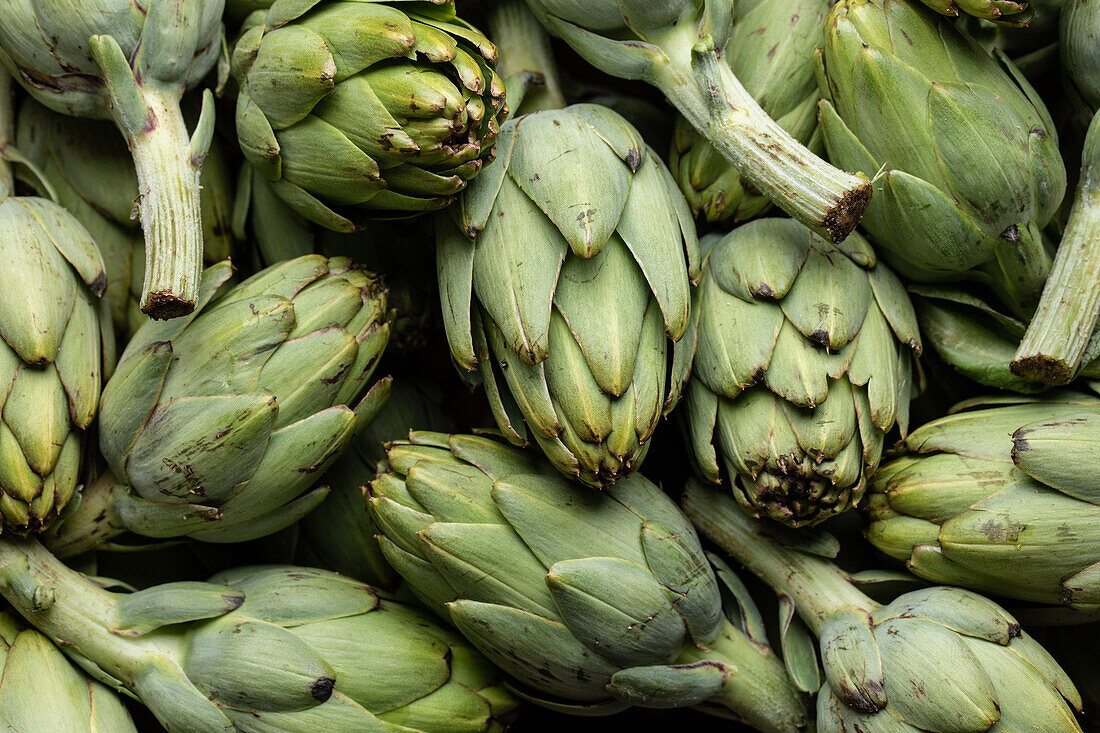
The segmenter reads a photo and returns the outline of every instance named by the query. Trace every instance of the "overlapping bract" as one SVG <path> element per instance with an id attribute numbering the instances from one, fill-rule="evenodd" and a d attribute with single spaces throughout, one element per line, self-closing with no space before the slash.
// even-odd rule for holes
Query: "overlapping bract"
<path id="1" fill-rule="evenodd" d="M 1051 263 L 1038 230 L 1048 223 L 1062 200 L 1067 181 L 1054 126 L 1044 105 L 1030 85 L 1003 56 L 991 57 L 973 40 L 910 0 L 845 0 L 833 7 L 826 27 L 820 117 L 825 143 L 832 161 L 845 169 L 883 171 L 875 180 L 875 194 L 862 222 L 885 259 L 901 274 L 913 280 L 939 283 L 953 279 L 972 279 L 990 286 L 1015 313 L 1026 315 L 1037 301 Z"/>
<path id="2" fill-rule="evenodd" d="M 385 399 L 388 379 L 362 395 L 389 337 L 385 290 L 374 276 L 343 259 L 308 255 L 267 268 L 239 285 L 228 285 L 231 270 L 226 262 L 206 270 L 199 307 L 191 317 L 145 324 L 134 336 L 120 360 L 116 376 L 105 389 L 100 424 L 100 446 L 116 478 L 130 486 L 114 490 L 113 509 L 124 528 L 151 537 L 189 536 L 209 541 L 234 542 L 269 534 L 297 520 L 324 498 L 325 488 L 308 491 L 351 438 L 359 420 L 369 420 Z"/>
<path id="3" fill-rule="evenodd" d="M 4 263 L 0 277 L 0 532 L 34 533 L 51 524 L 70 499 L 78 485 L 85 431 L 92 423 L 98 410 L 102 381 L 114 364 L 114 349 L 109 320 L 97 299 L 108 284 L 103 261 L 90 235 L 73 216 L 52 201 L 34 197 L 14 197 L 0 181 L 0 259 Z"/>
<path id="4" fill-rule="evenodd" d="M 663 708 L 705 704 L 718 705 L 765 731 L 792 731 L 802 724 L 802 702 L 765 640 L 735 629 L 724 617 L 719 585 L 690 523 L 659 488 L 637 474 L 597 494 L 564 479 L 531 454 L 486 437 L 415 433 L 389 448 L 387 469 L 370 485 L 369 498 L 385 555 L 421 599 L 452 623 L 482 652 L 525 686 L 527 697 L 549 706 L 564 705 L 574 712 L 611 713 L 633 705 Z"/>
<path id="5" fill-rule="evenodd" d="M 666 169 L 633 127 L 611 109 L 582 103 L 561 110 L 535 112 L 504 124 L 498 144 L 498 160 L 472 183 L 448 216 L 441 216 L 437 228 L 437 257 L 444 322 L 452 354 L 461 368 L 479 371 L 500 430 L 516 445 L 527 441 L 527 431 L 560 471 L 597 487 L 632 473 L 642 461 L 667 400 L 667 339 L 679 340 L 688 322 L 690 279 L 698 274 L 698 247 L 689 210 Z"/>
<path id="6" fill-rule="evenodd" d="M 453 0 L 437 3 L 365 1 L 276 0 L 269 9 L 256 11 L 246 21 L 233 53 L 234 74 L 241 88 L 237 103 L 237 133 L 243 154 L 259 174 L 270 180 L 277 194 L 300 215 L 332 230 L 349 231 L 368 216 L 405 216 L 446 207 L 490 159 L 504 105 L 504 86 L 493 70 L 496 49 L 480 32 L 456 16 Z"/>
<path id="7" fill-rule="evenodd" d="M 818 154 L 822 145 L 818 131 L 817 104 L 820 97 L 814 75 L 814 49 L 823 42 L 822 30 L 829 5 L 822 0 L 741 0 L 736 3 L 733 31 L 721 57 L 765 111 L 796 139 Z M 695 215 L 708 221 L 734 220 L 743 222 L 771 209 L 771 201 L 754 189 L 722 155 L 684 117 L 677 117 L 669 166 Z"/>
<path id="8" fill-rule="evenodd" d="M 61 731 L 77 733 L 138 733 L 134 723 L 116 693 L 78 669 L 47 637 L 32 629 L 28 629 L 16 615 L 0 611 L 0 719 L 9 733 L 40 733 L 44 731 Z"/>
<path id="9" fill-rule="evenodd" d="M 1008 400 L 991 401 L 929 423 L 914 431 L 905 442 L 910 454 L 884 464 L 876 476 L 868 503 L 868 539 L 882 551 L 903 561 L 919 577 L 1008 597 L 1100 613 L 1100 484 L 1095 477 L 1100 436 L 1100 400 L 1091 395 L 1066 393 L 1043 400 L 1010 404 Z"/>
<path id="10" fill-rule="evenodd" d="M 1032 14 L 1029 7 L 1032 3 L 1027 0 L 921 0 L 926 6 L 939 13 L 949 16 L 957 16 L 963 13 L 978 18 L 1013 24 L 1026 25 Z"/>
<path id="11" fill-rule="evenodd" d="M 877 259 L 864 239 L 857 234 L 834 246 L 791 219 L 761 219 L 737 228 L 714 244 L 705 261 L 703 276 L 694 295 L 692 318 L 685 338 L 676 345 L 674 383 L 686 392 L 685 425 L 696 466 L 705 479 L 718 483 L 722 467 L 738 501 L 754 516 L 766 516 L 793 526 L 811 525 L 853 507 L 864 494 L 866 480 L 878 465 L 887 433 L 896 426 L 905 434 L 910 400 L 914 393 L 914 356 L 920 354 L 921 342 L 912 306 L 899 279 Z"/>
<path id="12" fill-rule="evenodd" d="M 955 588 L 937 587 L 907 593 L 869 614 L 860 611 L 838 614 L 825 622 L 819 635 L 826 681 L 818 695 L 817 728 L 820 733 L 850 732 L 1005 733 L 1021 730 L 1041 730 L 1053 733 L 1075 733 L 1081 730 L 1072 708 L 1080 709 L 1082 699 L 1070 679 L 1041 645 L 1021 630 L 1017 621 L 1000 606 L 977 594 Z"/>

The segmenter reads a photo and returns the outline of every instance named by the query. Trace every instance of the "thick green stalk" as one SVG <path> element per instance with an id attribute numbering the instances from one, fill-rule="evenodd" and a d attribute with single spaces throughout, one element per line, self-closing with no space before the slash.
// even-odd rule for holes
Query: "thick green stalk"
<path id="1" fill-rule="evenodd" d="M 9 192 L 14 190 L 14 178 L 10 163 L 5 159 L 4 154 L 6 148 L 14 139 L 13 87 L 11 76 L 4 70 L 0 69 L 0 197 L 5 187 Z"/>
<path id="2" fill-rule="evenodd" d="M 1074 378 L 1100 313 L 1100 111 L 1090 125 L 1084 146 L 1079 184 L 1067 225 L 1039 304 L 1010 367 L 1013 374 L 1049 384 L 1065 384 Z"/>
<path id="3" fill-rule="evenodd" d="M 563 108 L 566 104 L 551 51 L 549 36 L 523 0 L 501 0 L 492 4 L 488 15 L 492 39 L 498 50 L 499 56 L 496 70 L 506 81 L 506 87 L 509 91 L 509 107 L 513 116 L 519 113 L 517 107 L 522 106 L 524 113 L 540 110 Z M 518 85 L 522 93 L 518 100 L 513 99 L 512 87 Z"/>
<path id="4" fill-rule="evenodd" d="M 684 511 L 702 533 L 738 560 L 779 594 L 789 597 L 803 620 L 816 635 L 827 619 L 846 609 L 860 609 L 871 613 L 880 605 L 858 590 L 837 566 L 823 558 L 783 546 L 769 535 L 769 531 L 782 529 L 776 525 L 748 517 L 727 492 L 691 481 L 686 488 L 682 501 Z"/>
<path id="5" fill-rule="evenodd" d="M 700 46 L 686 23 L 657 43 L 667 57 L 667 64 L 655 66 L 649 73 L 649 81 L 657 86 L 680 112 L 738 171 L 752 186 L 797 220 L 834 243 L 842 241 L 857 225 L 871 197 L 873 187 L 866 177 L 841 171 L 820 158 L 793 137 L 765 112 L 713 49 Z"/>

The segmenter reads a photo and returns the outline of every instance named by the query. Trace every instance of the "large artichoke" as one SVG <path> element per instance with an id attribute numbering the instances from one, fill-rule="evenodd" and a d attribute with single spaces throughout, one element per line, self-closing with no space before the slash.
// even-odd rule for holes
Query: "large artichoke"
<path id="1" fill-rule="evenodd" d="M 245 733 L 395 730 L 428 733 L 497 733 L 517 702 L 500 684 L 500 672 L 455 634 L 424 613 L 364 584 L 327 571 L 289 566 L 249 566 L 217 574 L 207 582 L 167 583 L 129 594 L 110 592 L 59 562 L 36 542 L 0 542 L 0 592 L 41 631 L 63 645 L 80 664 L 99 680 L 130 692 L 149 708 L 170 733 Z"/>
<path id="2" fill-rule="evenodd" d="M 761 578 L 788 601 L 817 638 L 825 680 L 817 696 L 817 732 L 822 733 L 1012 733 L 1029 729 L 1049 733 L 1079 733 L 1081 729 L 1073 712 L 1081 709 L 1081 698 L 1072 681 L 1040 644 L 1021 630 L 1020 624 L 996 603 L 974 593 L 956 588 L 933 587 L 905 593 L 884 606 L 858 590 L 841 570 L 818 552 L 822 544 L 804 534 L 776 535 L 772 527 L 747 517 L 731 499 L 698 483 L 690 483 L 684 495 L 684 509 L 702 532 Z"/>
<path id="3" fill-rule="evenodd" d="M 137 733 L 134 723 L 118 696 L 100 682 L 90 678 L 70 661 L 52 641 L 34 629 L 28 629 L 17 616 L 4 610 L 0 615 L 0 718 L 7 733 L 42 733 L 47 730 L 62 733 Z"/>
<path id="4" fill-rule="evenodd" d="M 905 561 L 911 572 L 926 579 L 1018 599 L 1100 613 L 1100 495 L 1096 475 L 1099 463 L 1094 448 L 1100 438 L 1100 398 L 1069 393 L 1057 397 L 1013 405 L 998 399 L 985 406 L 979 400 L 962 410 L 916 429 L 905 442 L 908 454 L 883 464 L 875 478 L 868 503 L 868 539 L 884 553 Z"/>
<path id="5" fill-rule="evenodd" d="M 493 70 L 496 50 L 486 37 L 456 15 L 453 0 L 431 3 L 364 1 L 276 0 L 269 9 L 257 11 L 246 20 L 233 52 L 233 73 L 240 86 L 236 122 L 241 151 L 258 173 L 270 180 L 276 193 L 305 218 L 330 229 L 351 232 L 365 216 L 405 216 L 446 207 L 490 159 L 504 104 L 504 86 Z"/>
<path id="6" fill-rule="evenodd" d="M 194 135 L 189 136 L 179 105 L 184 90 L 197 85 L 213 66 L 221 47 L 224 0 L 98 0 L 92 4 L 44 0 L 11 0 L 0 4 L 0 60 L 34 98 L 54 110 L 70 115 L 115 120 L 133 155 L 139 192 L 136 204 L 146 242 L 145 280 L 140 309 L 153 317 L 172 318 L 193 310 L 202 268 L 202 239 L 200 204 L 200 170 L 210 142 L 214 121 L 212 97 L 208 90 Z"/>
<path id="7" fill-rule="evenodd" d="M 1003 55 L 992 57 L 948 20 L 937 17 L 911 0 L 842 0 L 831 11 L 825 33 L 821 126 L 831 160 L 849 170 L 877 171 L 874 197 L 862 222 L 882 254 L 903 277 L 922 282 L 971 279 L 990 287 L 1018 315 L 1027 316 L 1036 304 L 1052 261 L 1038 231 L 1051 219 L 1062 199 L 1067 180 L 1053 123 L 1035 91 Z"/>
<path id="8" fill-rule="evenodd" d="M 691 525 L 661 490 L 640 475 L 621 480 L 605 492 L 592 492 L 557 475 L 535 455 L 486 437 L 417 433 L 389 447 L 387 469 L 370 485 L 369 498 L 385 555 L 423 601 L 452 623 L 482 652 L 519 681 L 525 696 L 546 706 L 593 714 L 610 714 L 634 705 L 659 708 L 697 706 L 738 717 L 762 731 L 793 731 L 805 724 L 803 702 L 764 637 L 736 628 L 724 617 L 719 585 Z"/>
<path id="9" fill-rule="evenodd" d="M 667 401 L 667 343 L 683 336 L 689 313 L 689 280 L 698 274 L 698 246 L 689 210 L 665 167 L 632 126 L 610 109 L 581 103 L 562 109 L 536 112 L 507 122 L 501 130 L 498 161 L 470 185 L 457 205 L 437 222 L 437 255 L 443 316 L 451 351 L 458 365 L 470 371 L 478 367 L 499 428 L 516 445 L 526 442 L 527 430 L 559 470 L 592 485 L 604 485 L 630 473 L 640 465 Z"/>
<path id="10" fill-rule="evenodd" d="M 822 30 L 829 5 L 825 0 L 739 0 L 736 4 L 733 31 L 721 56 L 768 115 L 797 140 L 816 153 L 822 148 L 817 119 L 817 103 L 820 97 L 814 77 L 814 48 L 823 42 Z M 739 176 L 738 170 L 680 115 L 676 122 L 670 161 L 670 167 L 694 214 L 708 221 L 748 220 L 768 210 L 772 202 Z"/>
<path id="11" fill-rule="evenodd" d="M 858 222 L 871 196 L 870 169 L 854 176 L 825 163 L 764 111 L 720 55 L 730 38 L 734 17 L 732 0 L 594 0 L 586 3 L 573 0 L 527 0 L 528 5 L 552 34 L 560 37 L 591 64 L 614 76 L 644 80 L 656 86 L 677 110 L 735 167 L 748 185 L 811 229 L 834 242 L 841 242 Z"/>
<path id="12" fill-rule="evenodd" d="M 791 219 L 761 219 L 741 226 L 716 242 L 705 259 L 702 279 L 694 294 L 691 321 L 685 338 L 676 345 L 673 380 L 679 390 L 686 382 L 686 404 L 682 413 L 695 463 L 703 478 L 718 483 L 722 466 L 735 495 L 748 512 L 796 526 L 811 525 L 857 505 L 881 456 L 886 434 L 896 426 L 905 434 L 913 383 L 914 356 L 920 354 L 921 344 L 914 311 L 903 286 L 857 233 L 834 246 Z"/>
<path id="13" fill-rule="evenodd" d="M 235 542 L 266 535 L 291 524 L 321 502 L 328 490 L 310 488 L 351 439 L 360 420 L 369 420 L 386 398 L 388 378 L 362 395 L 389 336 L 385 290 L 374 276 L 342 259 L 308 255 L 267 268 L 239 285 L 229 286 L 230 268 L 226 262 L 206 270 L 196 313 L 188 318 L 146 323 L 133 337 L 104 393 L 99 425 L 100 448 L 120 486 L 103 483 L 85 491 L 76 512 L 66 518 L 51 546 L 66 554 L 90 548 L 125 530 L 156 538 L 187 536 L 211 542 Z"/>
<path id="14" fill-rule="evenodd" d="M 0 283 L 0 532 L 34 533 L 51 524 L 73 495 L 78 483 L 85 433 L 97 415 L 102 381 L 114 362 L 114 341 L 106 308 L 98 300 L 107 284 L 103 261 L 91 237 L 79 221 L 54 202 L 43 198 L 14 196 L 4 179 L 5 164 L 0 160 L 0 261 L 4 262 Z M 0 82 L 0 117 L 6 104 L 6 85 Z"/>
<path id="15" fill-rule="evenodd" d="M 122 343 L 146 320 L 138 305 L 144 272 L 144 245 L 138 223 L 131 217 L 139 194 L 138 180 L 124 140 L 113 133 L 109 123 L 78 119 L 55 113 L 31 98 L 22 104 L 18 116 L 15 143 L 21 154 L 34 162 L 61 204 L 77 218 L 91 233 L 102 254 L 107 274 L 106 296 L 110 302 L 116 333 Z M 218 145 L 213 145 L 201 172 L 200 203 L 205 261 L 212 264 L 230 257 L 232 240 L 230 217 L 233 205 L 231 177 L 224 154 Z"/>

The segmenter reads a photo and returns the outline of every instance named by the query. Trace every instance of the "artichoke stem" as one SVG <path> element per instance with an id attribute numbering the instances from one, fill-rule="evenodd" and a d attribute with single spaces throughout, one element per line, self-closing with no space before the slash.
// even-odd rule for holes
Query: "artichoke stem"
<path id="1" fill-rule="evenodd" d="M 499 55 L 496 72 L 505 79 L 509 95 L 508 103 L 513 115 L 519 114 L 518 108 L 522 107 L 524 113 L 540 110 L 559 109 L 566 107 L 566 100 L 561 89 L 556 67 L 550 47 L 549 37 L 542 25 L 522 0 L 501 0 L 492 4 L 489 14 L 489 22 L 493 41 L 497 47 Z M 513 99 L 512 87 L 517 85 L 523 90 L 518 100 Z"/>
<path id="2" fill-rule="evenodd" d="M 660 46 L 666 51 L 667 63 L 651 70 L 650 79 L 680 112 L 737 170 L 753 187 L 798 221 L 835 244 L 843 241 L 859 222 L 871 198 L 873 184 L 863 175 L 844 172 L 824 161 L 792 136 L 764 111 L 713 48 L 686 48 L 686 42 L 671 36 Z"/>
<path id="3" fill-rule="evenodd" d="M 3 198 L 5 187 L 9 193 L 14 191 L 14 179 L 10 163 L 5 158 L 6 148 L 14 140 L 14 122 L 12 77 L 4 70 L 0 74 L 0 198 Z"/>
<path id="4" fill-rule="evenodd" d="M 201 160 L 193 160 L 187 129 L 179 105 L 177 90 L 143 86 L 141 92 L 149 113 L 140 129 L 122 129 L 130 148 L 135 165 L 139 188 L 137 207 L 145 239 L 145 277 L 140 303 L 141 310 L 152 318 L 166 319 L 186 315 L 194 310 L 201 270 L 203 242 L 200 207 L 200 178 Z"/>
<path id="5" fill-rule="evenodd" d="M 1100 111 L 1094 116 L 1085 140 L 1079 184 L 1063 237 L 1037 309 L 1010 366 L 1012 374 L 1048 384 L 1066 384 L 1075 377 L 1100 312 Z"/>
<path id="6" fill-rule="evenodd" d="M 64 649 L 74 648 L 79 655 L 112 661 L 111 668 L 103 671 L 125 682 L 131 675 L 126 671 L 136 669 L 147 646 L 134 638 L 122 644 L 110 629 L 112 619 L 116 616 L 117 604 L 116 595 L 101 588 L 62 563 L 36 540 L 6 537 L 0 540 L 0 594 L 30 623 Z"/>
<path id="7" fill-rule="evenodd" d="M 861 609 L 871 614 L 880 605 L 857 589 L 842 571 L 827 559 L 789 548 L 779 543 L 770 535 L 784 531 L 780 525 L 748 517 L 728 493 L 720 489 L 707 487 L 693 480 L 686 486 L 682 502 L 684 511 L 699 530 L 765 582 L 778 594 L 786 596 L 791 600 L 803 620 L 816 635 L 820 635 L 822 624 L 829 618 L 846 609 Z"/>
<path id="8" fill-rule="evenodd" d="M 103 546 L 111 539 L 126 532 L 114 509 L 113 498 L 117 483 L 111 473 L 104 473 L 95 481 L 86 485 L 74 500 L 77 506 L 66 511 L 64 521 L 56 522 L 42 538 L 52 552 L 60 558 L 72 557 Z"/>

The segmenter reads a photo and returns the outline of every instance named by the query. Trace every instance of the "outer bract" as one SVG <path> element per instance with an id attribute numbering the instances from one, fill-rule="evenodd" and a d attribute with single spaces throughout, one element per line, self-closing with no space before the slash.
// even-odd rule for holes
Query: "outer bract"
<path id="1" fill-rule="evenodd" d="M 883 464 L 873 484 L 867 511 L 871 520 L 866 536 L 882 551 L 905 562 L 913 573 L 927 579 L 1018 599 L 1100 613 L 1100 491 L 1096 480 L 1097 446 L 1100 441 L 1100 401 L 1092 395 L 1065 393 L 1045 400 L 1015 404 L 999 399 L 986 406 L 979 403 L 916 429 L 905 442 L 910 454 Z"/>
<path id="2" fill-rule="evenodd" d="M 833 7 L 825 32 L 820 122 L 831 160 L 849 170 L 881 170 L 863 224 L 885 258 L 903 277 L 922 282 L 972 279 L 989 286 L 1018 315 L 1027 316 L 1037 302 L 1052 261 L 1039 234 L 1061 204 L 1067 177 L 1050 115 L 1030 85 L 1001 54 L 992 58 L 973 40 L 911 0 L 844 0 Z"/>
<path id="3" fill-rule="evenodd" d="M 48 731 L 71 733 L 138 733 L 133 721 L 117 695 L 101 683 L 90 678 L 73 664 L 50 639 L 35 630 L 26 628 L 21 619 L 9 612 L 0 612 L 0 719 L 9 733 L 41 733 Z"/>
<path id="4" fill-rule="evenodd" d="M 496 50 L 486 37 L 455 15 L 454 0 L 435 3 L 364 1 L 278 0 L 249 17 L 233 51 L 233 72 L 241 88 L 237 103 L 237 133 L 243 154 L 259 173 L 272 182 L 275 192 L 304 217 L 331 230 L 352 231 L 363 217 L 405 216 L 446 207 L 490 159 L 504 103 L 504 86 L 493 70 Z"/>
<path id="5" fill-rule="evenodd" d="M 413 433 L 408 442 L 395 442 L 388 451 L 388 468 L 371 484 L 369 498 L 385 555 L 423 601 L 452 623 L 482 652 L 520 682 L 524 696 L 543 705 L 575 713 L 610 714 L 634 705 L 658 708 L 699 706 L 742 719 L 762 731 L 795 731 L 805 724 L 803 702 L 763 636 L 733 627 L 724 615 L 719 585 L 691 525 L 666 495 L 639 474 L 619 482 L 603 493 L 590 491 L 557 475 L 534 455 L 485 437 Z M 752 605 L 745 594 L 737 602 Z"/>
<path id="6" fill-rule="evenodd" d="M 1089 0 L 1067 0 L 1061 19 L 1060 30 L 1062 60 L 1067 73 L 1088 104 L 1094 109 L 1100 109 L 1100 5 Z"/>
<path id="7" fill-rule="evenodd" d="M 223 0 L 97 0 L 92 3 L 76 3 L 59 0 L 12 0 L 0 4 L 0 61 L 33 97 L 53 110 L 70 115 L 114 120 L 125 138 L 133 157 L 140 194 L 136 204 L 146 242 L 146 267 L 141 309 L 153 317 L 170 318 L 189 313 L 194 307 L 202 265 L 202 235 L 199 197 L 201 168 L 210 144 L 214 121 L 212 94 L 205 92 L 202 114 L 190 137 L 178 104 L 185 89 L 194 87 L 210 71 L 221 49 Z"/>
<path id="8" fill-rule="evenodd" d="M 901 282 L 875 255 L 862 237 L 854 233 L 841 245 L 832 245 L 791 219 L 761 219 L 738 228 L 713 244 L 704 264 L 703 276 L 694 294 L 692 319 L 685 338 L 676 345 L 674 382 L 687 391 L 684 418 L 695 463 L 705 480 L 718 483 L 722 466 L 735 496 L 748 512 L 795 526 L 811 525 L 855 506 L 864 493 L 866 480 L 880 460 L 886 433 L 897 426 L 904 435 L 907 429 L 909 401 L 914 394 L 914 358 L 922 346 L 913 309 Z"/>
<path id="9" fill-rule="evenodd" d="M 34 162 L 51 187 L 59 202 L 87 228 L 101 251 L 107 274 L 106 296 L 110 303 L 116 334 L 122 344 L 148 319 L 139 308 L 145 261 L 144 244 L 138 223 L 133 216 L 135 202 L 139 197 L 139 183 L 125 141 L 114 132 L 109 123 L 79 119 L 55 113 L 31 98 L 23 103 L 18 116 L 15 142 L 19 152 Z M 200 203 L 205 260 L 211 264 L 230 257 L 232 240 L 230 217 L 233 207 L 233 188 L 228 162 L 220 146 L 214 144 L 201 171 Z"/>
<path id="10" fill-rule="evenodd" d="M 818 131 L 817 104 L 820 97 L 814 77 L 814 48 L 823 43 L 822 29 L 829 4 L 824 0 L 739 0 L 736 4 L 733 30 L 722 57 L 767 114 L 796 139 L 816 153 L 820 153 L 822 144 Z M 737 169 L 682 117 L 677 117 L 669 165 L 694 214 L 710 222 L 732 218 L 736 221 L 748 220 L 770 209 L 772 203 L 739 175 Z"/>
<path id="11" fill-rule="evenodd" d="M 294 522 L 324 499 L 326 488 L 310 488 L 353 436 L 358 420 L 369 420 L 386 399 L 388 378 L 361 397 L 389 337 L 385 290 L 374 276 L 343 259 L 309 255 L 272 266 L 234 287 L 227 284 L 231 268 L 225 263 L 207 269 L 195 316 L 144 325 L 134 336 L 120 360 L 116 376 L 105 389 L 99 426 L 101 449 L 116 479 L 128 485 L 84 493 L 77 516 L 67 517 L 54 550 L 65 554 L 92 547 L 123 530 L 158 538 L 186 536 L 213 542 L 241 541 L 269 534 Z"/>
<path id="12" fill-rule="evenodd" d="M 127 690 L 147 706 L 170 733 L 307 733 L 319 731 L 416 731 L 422 733 L 498 733 L 517 702 L 500 684 L 501 674 L 462 639 L 423 612 L 365 584 L 326 571 L 292 566 L 253 566 L 222 572 L 206 582 L 167 583 L 129 594 L 109 592 L 59 562 L 37 543 L 0 544 L 3 567 L 0 591 L 43 632 L 65 646 L 91 674 L 110 685 Z"/>
<path id="13" fill-rule="evenodd" d="M 498 427 L 514 444 L 523 445 L 530 435 L 560 471 L 593 486 L 606 485 L 637 470 L 667 402 L 667 340 L 680 340 L 689 319 L 689 278 L 698 276 L 698 246 L 689 210 L 665 167 L 632 126 L 610 109 L 581 103 L 561 110 L 536 112 L 505 123 L 498 144 L 498 161 L 473 183 L 454 208 L 437 222 L 437 257 L 444 322 L 452 354 L 462 369 L 479 369 Z"/>
<path id="14" fill-rule="evenodd" d="M 684 493 L 684 509 L 701 531 L 770 585 L 816 636 L 825 680 L 817 695 L 817 730 L 823 733 L 1005 733 L 1028 730 L 1050 733 L 1079 733 L 1081 729 L 1073 712 L 1081 710 L 1081 697 L 1071 680 L 1044 648 L 1022 630 L 1017 620 L 995 603 L 970 591 L 946 587 L 926 588 L 903 594 L 884 606 L 862 593 L 841 569 L 821 555 L 829 540 L 805 531 L 776 533 L 774 526 L 751 519 L 723 493 L 691 481 Z M 784 659 L 817 665 L 812 653 L 796 656 L 785 652 Z"/>
<path id="15" fill-rule="evenodd" d="M 978 18 L 985 19 L 1026 26 L 1026 21 L 1030 18 L 1031 12 L 1024 13 L 1031 3 L 1026 0 L 921 0 L 926 6 L 939 13 L 949 16 L 957 16 L 963 13 Z"/>
<path id="16" fill-rule="evenodd" d="M 39 197 L 13 197 L 0 178 L 0 260 L 4 263 L 0 277 L 0 532 L 22 534 L 39 531 L 51 524 L 73 495 L 79 479 L 85 431 L 96 417 L 104 373 L 114 365 L 114 347 L 107 313 L 98 300 L 108 283 L 103 262 L 94 242 L 80 222 L 54 202 Z"/>

